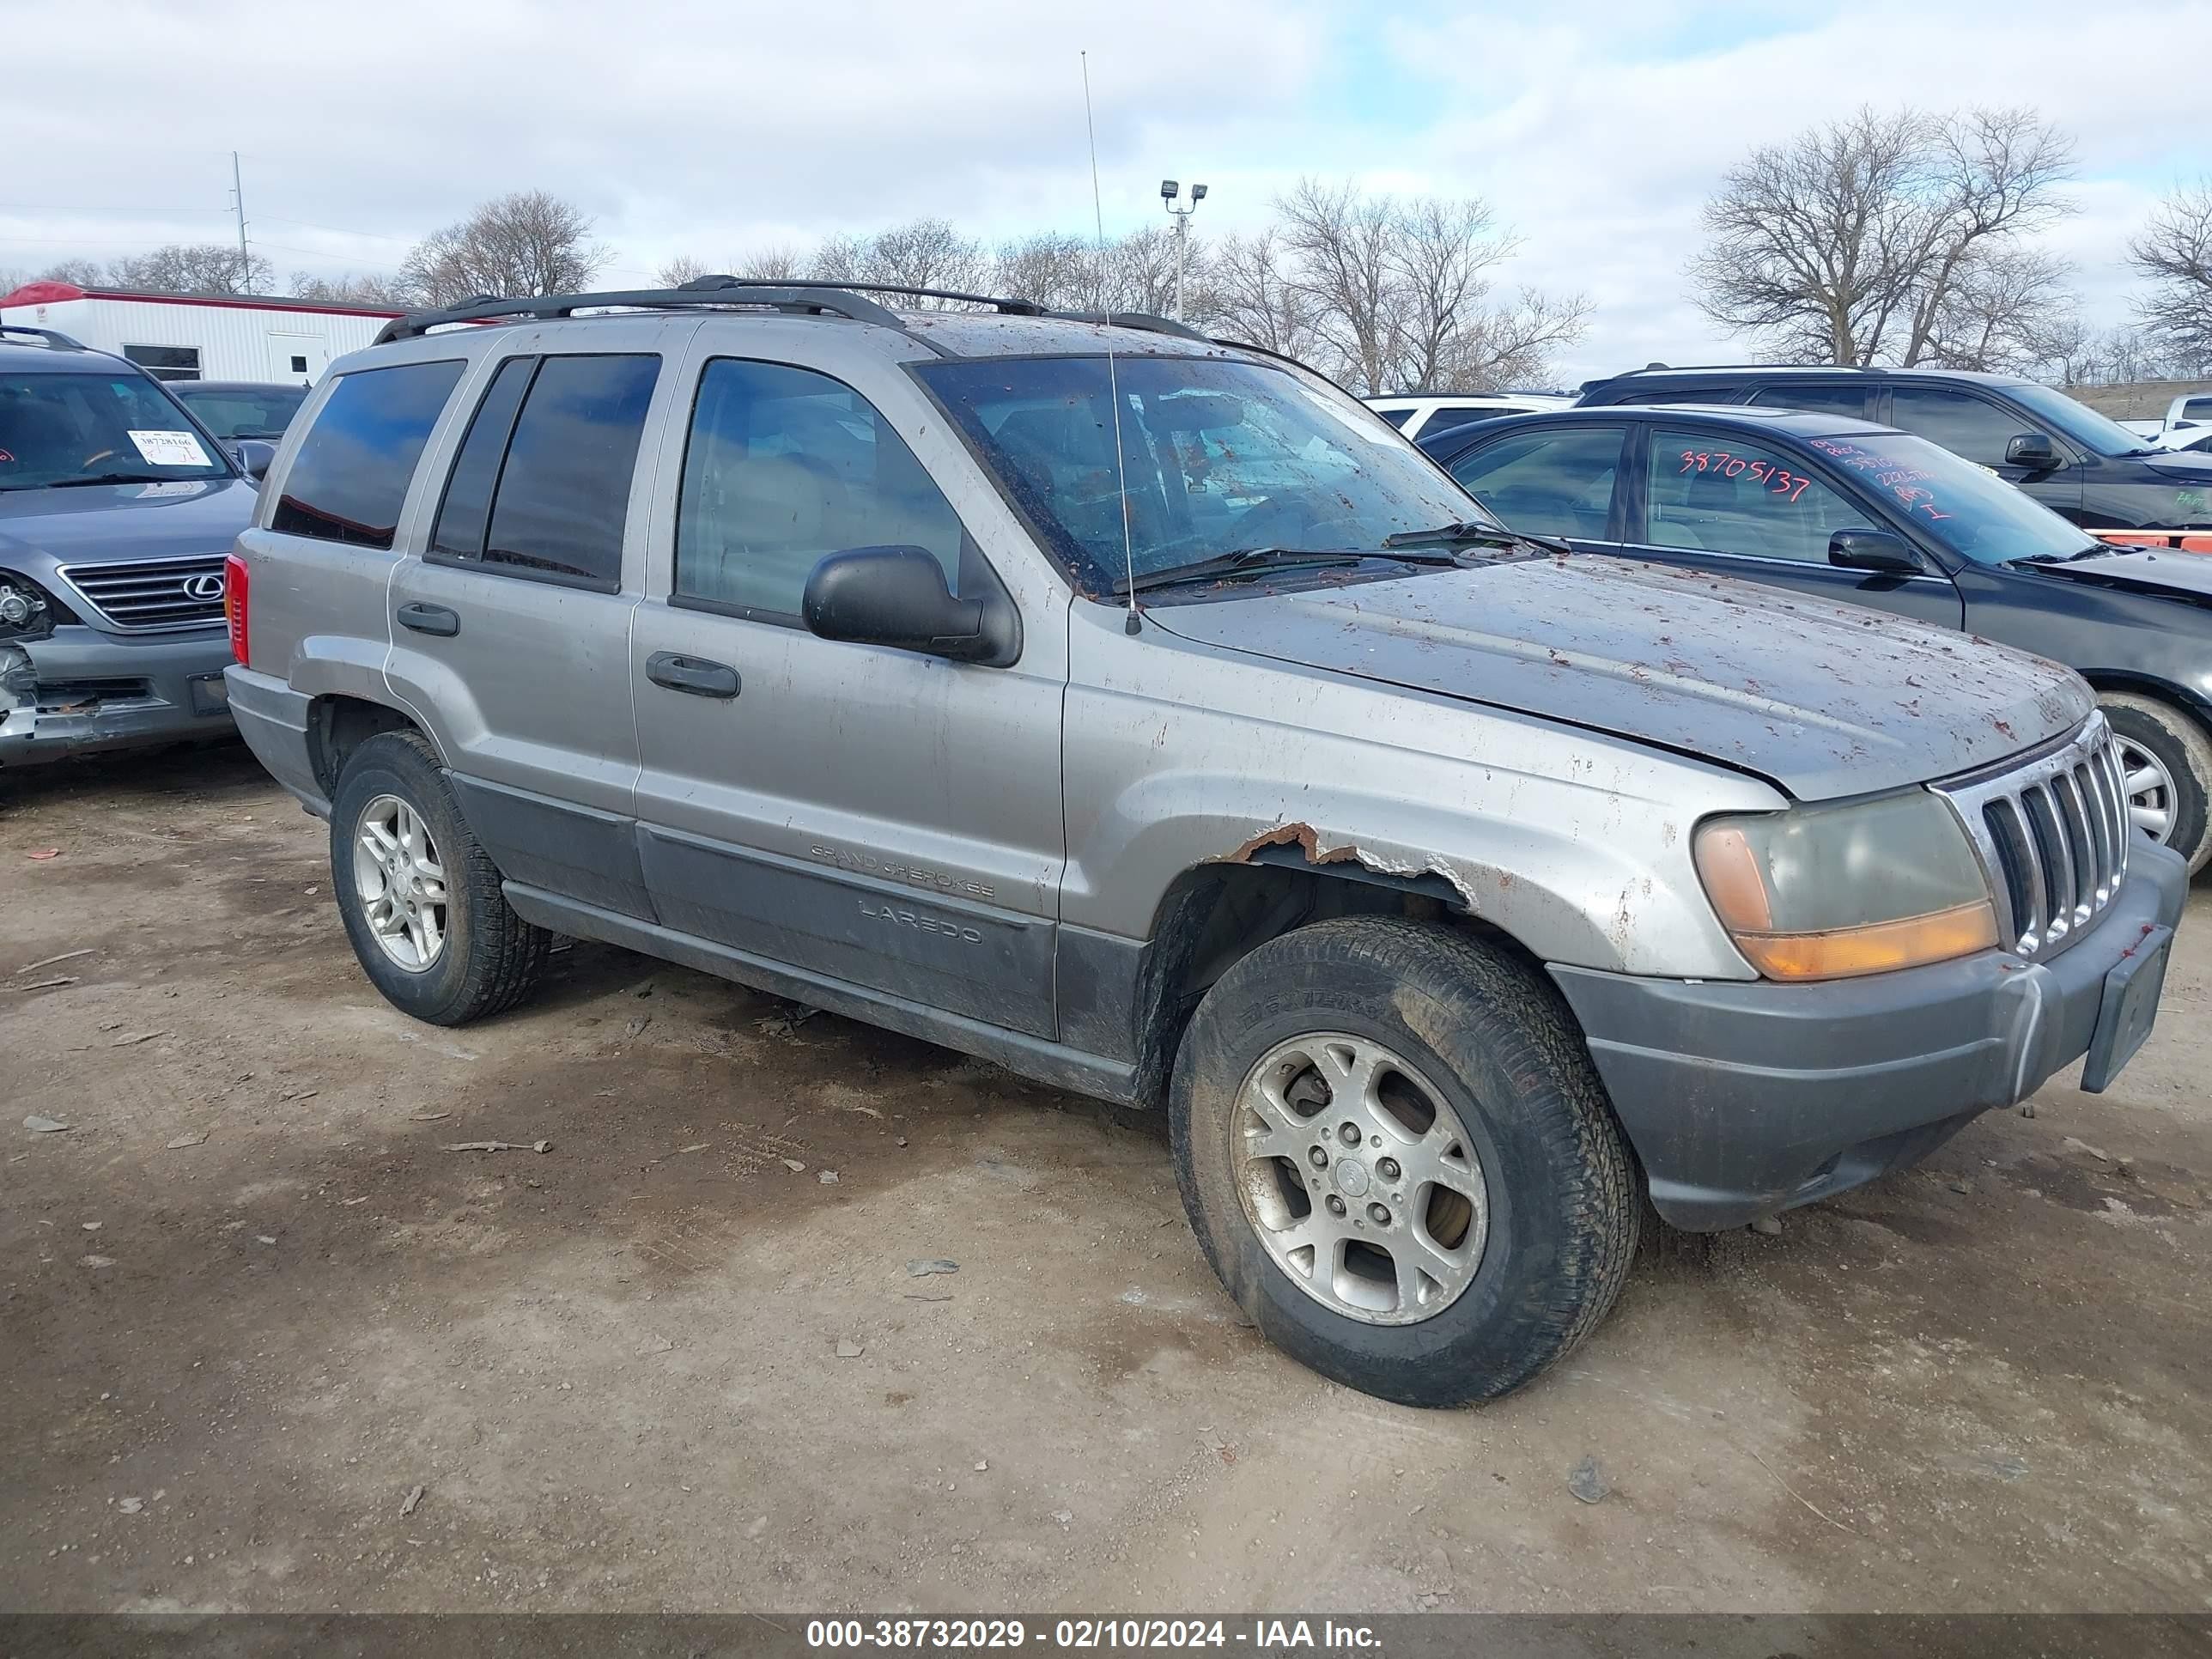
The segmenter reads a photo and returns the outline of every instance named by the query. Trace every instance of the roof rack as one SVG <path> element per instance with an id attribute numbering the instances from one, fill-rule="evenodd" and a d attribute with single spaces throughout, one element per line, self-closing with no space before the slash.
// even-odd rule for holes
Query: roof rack
<path id="1" fill-rule="evenodd" d="M 1643 367 L 1602 378 L 1606 380 L 1616 380 L 1649 374 L 1729 371 L 1834 373 L 1874 373 L 1873 368 L 1860 365 L 1787 364 L 1782 363 L 1711 363 L 1674 366 L 1653 362 Z"/>
<path id="2" fill-rule="evenodd" d="M 896 313 L 862 296 L 862 291 L 983 306 L 1007 314 L 1037 316 L 1051 315 L 1043 306 L 1030 301 L 930 288 L 884 283 L 811 280 L 766 281 L 709 274 L 673 288 L 557 295 L 507 299 L 483 296 L 443 309 L 410 313 L 388 323 L 376 336 L 376 343 L 418 337 L 443 325 L 510 319 L 549 319 L 568 317 L 580 310 L 610 308 L 652 309 L 755 306 L 799 314 L 830 315 L 901 329 L 905 325 Z"/>
<path id="3" fill-rule="evenodd" d="M 19 335 L 36 337 L 50 349 L 82 351 L 89 349 L 76 338 L 62 331 L 25 325 L 0 323 L 0 337 Z"/>
<path id="4" fill-rule="evenodd" d="M 1182 323 L 1147 313 L 1054 311 L 1031 301 L 926 287 L 855 281 L 742 279 L 725 275 L 708 275 L 674 288 L 556 295 L 511 299 L 481 295 L 446 308 L 410 313 L 387 323 L 376 337 L 376 343 L 417 337 L 441 326 L 515 319 L 550 319 L 566 318 L 580 310 L 708 308 L 737 306 L 757 307 L 802 315 L 831 315 L 907 331 L 907 319 L 863 295 L 877 293 L 915 299 L 932 299 L 989 308 L 1002 314 L 1079 321 L 1101 321 L 1117 326 L 1206 342 L 1208 337 Z"/>

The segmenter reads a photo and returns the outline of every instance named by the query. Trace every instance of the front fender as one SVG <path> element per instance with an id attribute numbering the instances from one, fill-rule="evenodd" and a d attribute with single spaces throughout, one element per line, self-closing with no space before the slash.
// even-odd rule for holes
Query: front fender
<path id="1" fill-rule="evenodd" d="M 1637 975 L 1738 980 L 1757 977 L 1720 927 L 1695 873 L 1689 847 L 1695 821 L 1711 812 L 1774 810 L 1788 804 L 1771 786 L 1721 768 L 1526 717 L 1441 701 L 1409 709 L 1404 691 L 1340 682 L 1322 685 L 1258 671 L 1241 679 L 1236 694 L 1273 708 L 1205 707 L 1073 684 L 1068 693 L 1065 771 L 1069 860 L 1061 906 L 1065 922 L 1134 940 L 1149 937 L 1159 903 L 1185 872 L 1208 863 L 1285 860 L 1292 849 L 1318 868 L 1339 866 L 1448 887 L 1465 911 L 1501 929 L 1543 961 Z"/>

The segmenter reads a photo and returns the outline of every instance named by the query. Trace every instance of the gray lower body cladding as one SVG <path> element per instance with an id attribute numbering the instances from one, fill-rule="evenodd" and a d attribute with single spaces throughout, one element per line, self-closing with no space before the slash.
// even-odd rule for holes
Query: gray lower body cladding
<path id="1" fill-rule="evenodd" d="M 228 737 L 233 732 L 222 674 L 231 660 L 227 634 L 205 630 L 125 637 L 70 624 L 40 640 L 19 643 L 0 641 L 0 667 L 17 650 L 30 659 L 29 686 L 19 686 L 20 673 L 9 675 L 0 688 L 0 768 L 19 767 L 75 756 L 176 741 Z"/>
<path id="2" fill-rule="evenodd" d="M 2136 946 L 2179 919 L 2187 885 L 2181 860 L 2138 837 L 2123 892 L 2094 931 L 2045 965 L 1997 951 L 1887 975 L 1806 985 L 1643 979 L 1553 964 L 1550 970 L 1578 1018 L 1619 1116 L 1645 1170 L 1654 1205 L 1669 1224 L 1691 1231 L 1718 1231 L 1840 1192 L 1923 1158 L 1982 1110 L 2014 1104 L 2089 1050 L 2105 1002 L 2106 980 Z"/>

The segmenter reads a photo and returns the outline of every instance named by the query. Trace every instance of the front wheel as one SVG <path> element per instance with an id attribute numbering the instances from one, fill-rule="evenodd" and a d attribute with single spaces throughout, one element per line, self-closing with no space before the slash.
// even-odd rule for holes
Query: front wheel
<path id="1" fill-rule="evenodd" d="M 2152 837 L 2186 858 L 2192 876 L 2212 860 L 2212 823 L 2208 823 L 2208 799 L 2212 797 L 2212 739 L 2191 715 L 2166 702 L 2136 694 L 2107 691 L 2100 699 L 2118 744 L 2131 821 Z"/>
<path id="2" fill-rule="evenodd" d="M 1505 948 L 1448 929 L 1383 918 L 1349 918 L 1305 927 L 1257 948 L 1207 992 L 1180 1048 L 1170 1092 L 1170 1128 L 1182 1197 L 1203 1250 L 1230 1294 L 1272 1341 L 1322 1375 L 1376 1396 L 1413 1406 L 1448 1407 L 1493 1398 L 1528 1382 L 1591 1331 L 1619 1296 L 1635 1255 L 1641 1201 L 1632 1160 L 1577 1030 L 1553 988 Z"/>
<path id="3" fill-rule="evenodd" d="M 505 899 L 499 873 L 471 832 L 432 748 L 418 732 L 393 731 L 370 737 L 348 758 L 335 793 L 331 817 L 331 875 L 344 926 L 361 966 L 382 994 L 402 1011 L 429 1024 L 456 1025 L 513 1007 L 534 988 L 546 957 L 550 935 L 518 917 Z"/>

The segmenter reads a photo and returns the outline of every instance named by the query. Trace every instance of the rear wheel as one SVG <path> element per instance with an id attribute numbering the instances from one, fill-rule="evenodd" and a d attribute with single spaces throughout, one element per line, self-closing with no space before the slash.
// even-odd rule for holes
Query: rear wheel
<path id="1" fill-rule="evenodd" d="M 2118 741 L 2131 818 L 2139 829 L 2186 858 L 2192 875 L 2212 860 L 2212 823 L 2208 823 L 2208 800 L 2212 799 L 2212 739 L 2190 714 L 2158 699 L 2130 693 L 2106 692 L 2100 699 Z"/>
<path id="2" fill-rule="evenodd" d="M 1383 1399 L 1444 1407 L 1496 1397 L 1534 1377 L 1593 1329 L 1620 1293 L 1635 1253 L 1641 1206 L 1632 1159 L 1573 1020 L 1550 984 L 1505 949 L 1446 929 L 1382 918 L 1348 918 L 1304 928 L 1260 947 L 1233 967 L 1205 997 L 1180 1049 L 1170 1097 L 1170 1127 L 1183 1199 L 1203 1249 L 1228 1291 L 1273 1342 L 1325 1376 Z"/>
<path id="3" fill-rule="evenodd" d="M 431 1024 L 456 1025 L 510 1008 L 531 994 L 543 969 L 550 935 L 516 916 L 503 896 L 499 872 L 471 834 L 431 745 L 418 732 L 384 732 L 365 740 L 347 759 L 334 794 L 331 820 L 332 884 L 348 934 L 362 968 L 384 996 L 404 1012 Z"/>

